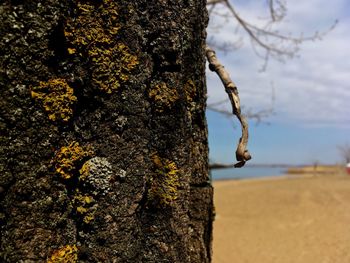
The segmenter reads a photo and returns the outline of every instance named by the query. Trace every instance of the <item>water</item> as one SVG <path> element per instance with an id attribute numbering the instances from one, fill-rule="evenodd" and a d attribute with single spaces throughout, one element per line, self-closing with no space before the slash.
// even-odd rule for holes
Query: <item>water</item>
<path id="1" fill-rule="evenodd" d="M 281 176 L 285 174 L 286 168 L 278 167 L 252 167 L 246 166 L 248 167 L 237 168 L 215 169 L 211 170 L 212 181 L 213 180 L 238 179 L 256 178 L 260 177 L 275 176 Z"/>

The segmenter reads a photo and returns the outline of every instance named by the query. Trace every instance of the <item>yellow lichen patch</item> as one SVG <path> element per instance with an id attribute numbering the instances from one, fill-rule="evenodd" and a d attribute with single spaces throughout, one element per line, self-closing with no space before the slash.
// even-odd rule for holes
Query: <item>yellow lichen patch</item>
<path id="1" fill-rule="evenodd" d="M 155 167 L 155 174 L 150 178 L 149 185 L 148 196 L 148 200 L 159 204 L 161 206 L 171 206 L 178 196 L 179 178 L 177 166 L 174 162 L 167 159 L 162 159 L 156 154 L 152 155 L 152 160 Z"/>
<path id="2" fill-rule="evenodd" d="M 185 84 L 184 87 L 185 94 L 187 102 L 193 102 L 193 100 L 196 94 L 196 87 L 194 83 L 190 78 Z"/>
<path id="3" fill-rule="evenodd" d="M 148 93 L 150 100 L 151 98 L 154 102 L 155 110 L 159 112 L 162 112 L 167 109 L 170 109 L 179 98 L 178 91 L 177 93 L 176 89 L 170 88 L 163 82 L 160 83 L 152 86 L 151 87 Z"/>
<path id="4" fill-rule="evenodd" d="M 76 263 L 78 260 L 78 249 L 76 245 L 67 245 L 55 251 L 47 262 L 48 263 Z"/>
<path id="5" fill-rule="evenodd" d="M 93 206 L 94 202 L 94 200 L 92 196 L 80 194 L 78 190 L 77 192 L 78 193 L 74 196 L 73 201 L 76 211 L 77 214 L 82 217 L 84 223 L 88 224 L 89 223 L 94 219 L 94 214 L 96 209 L 96 205 L 95 207 Z"/>
<path id="6" fill-rule="evenodd" d="M 97 7 L 91 4 L 83 4 L 77 1 L 77 16 L 68 20 L 67 23 L 64 34 L 72 44 L 81 48 L 83 46 L 87 46 L 99 44 L 112 44 L 121 27 L 119 23 L 118 7 L 115 1 L 107 0 L 103 0 L 101 5 Z"/>
<path id="7" fill-rule="evenodd" d="M 119 33 L 121 26 L 119 22 L 118 7 L 115 1 L 109 0 L 103 0 L 101 5 L 97 6 L 88 4 L 77 3 L 77 15 L 73 18 L 68 19 L 65 30 L 65 35 L 69 42 L 74 48 L 69 48 L 68 51 L 71 55 L 76 52 L 82 56 L 88 56 L 91 62 L 92 76 L 93 83 L 99 87 L 99 89 L 107 93 L 111 93 L 119 88 L 122 83 L 129 80 L 130 73 L 139 63 L 137 57 L 131 53 L 130 49 L 124 44 L 117 40 L 117 34 Z"/>
<path id="8" fill-rule="evenodd" d="M 138 63 L 136 56 L 132 55 L 129 50 L 128 47 L 121 43 L 119 43 L 106 50 L 106 49 L 95 47 L 89 51 L 89 55 L 93 63 L 96 67 L 92 74 L 92 79 L 94 83 L 98 85 L 101 90 L 107 93 L 111 93 L 116 90 L 122 85 L 120 84 L 129 80 L 129 73 Z"/>
<path id="9" fill-rule="evenodd" d="M 90 149 L 81 147 L 78 142 L 71 142 L 68 146 L 64 146 L 57 152 L 55 157 L 53 161 L 55 165 L 55 169 L 58 174 L 64 179 L 69 179 L 73 176 L 75 172 L 79 170 L 80 166 L 84 159 L 93 155 L 93 151 Z"/>
<path id="10" fill-rule="evenodd" d="M 76 49 L 74 48 L 68 48 L 68 53 L 70 54 L 74 54 L 76 51 Z"/>
<path id="11" fill-rule="evenodd" d="M 80 180 L 84 181 L 89 175 L 90 170 L 90 166 L 88 162 L 85 162 L 82 167 L 79 171 L 80 174 L 79 179 Z"/>
<path id="12" fill-rule="evenodd" d="M 67 83 L 65 79 L 56 78 L 58 79 L 52 79 L 46 82 L 40 82 L 39 85 L 32 88 L 31 93 L 32 98 L 33 98 L 41 103 L 47 113 L 50 120 L 54 121 L 58 120 L 63 121 L 68 121 L 73 114 L 72 105 L 77 101 L 77 97 L 73 95 L 73 90 Z"/>

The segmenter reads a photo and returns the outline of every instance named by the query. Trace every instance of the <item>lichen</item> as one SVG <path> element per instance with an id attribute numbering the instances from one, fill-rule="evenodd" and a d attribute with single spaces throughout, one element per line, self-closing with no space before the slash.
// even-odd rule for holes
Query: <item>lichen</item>
<path id="1" fill-rule="evenodd" d="M 84 195 L 79 192 L 79 190 L 77 190 L 75 195 L 73 199 L 73 203 L 76 211 L 76 214 L 81 217 L 84 223 L 89 224 L 94 218 L 95 211 L 97 210 L 97 204 L 95 204 L 95 201 L 93 197 L 89 195 Z"/>
<path id="2" fill-rule="evenodd" d="M 72 54 L 76 53 L 82 57 L 87 56 L 90 60 L 92 72 L 92 77 L 93 83 L 99 87 L 99 89 L 107 93 L 111 93 L 119 88 L 121 84 L 129 80 L 130 73 L 139 64 L 137 56 L 133 55 L 128 47 L 123 43 L 117 40 L 121 26 L 119 22 L 118 7 L 115 1 L 109 0 L 103 0 L 100 5 L 96 5 L 77 2 L 77 15 L 67 20 L 65 31 L 65 36 L 72 47 L 68 47 L 68 53 Z"/>
<path id="3" fill-rule="evenodd" d="M 76 245 L 67 245 L 63 247 L 62 247 L 54 252 L 48 260 L 47 263 L 76 263 L 78 260 L 78 249 Z"/>
<path id="4" fill-rule="evenodd" d="M 196 91 L 196 87 L 194 83 L 190 78 L 185 84 L 184 86 L 184 90 L 186 98 L 186 101 L 190 103 L 193 102 L 194 96 L 195 98 Z"/>
<path id="5" fill-rule="evenodd" d="M 74 141 L 67 146 L 62 146 L 56 154 L 53 161 L 55 168 L 56 173 L 60 175 L 64 179 L 69 179 L 73 177 L 76 172 L 80 169 L 82 164 L 86 158 L 93 156 L 93 151 L 88 147 L 81 147 L 78 142 Z"/>
<path id="6" fill-rule="evenodd" d="M 166 83 L 162 82 L 156 84 L 152 84 L 151 87 L 148 92 L 149 98 L 153 100 L 156 112 L 162 112 L 168 109 L 171 109 L 175 103 L 179 98 L 178 92 L 173 88 L 168 87 Z"/>
<path id="7" fill-rule="evenodd" d="M 113 172 L 112 167 L 107 158 L 99 157 L 95 157 L 90 159 L 84 163 L 81 169 L 79 170 L 80 174 L 79 180 L 81 181 L 82 185 L 88 188 L 92 189 L 94 194 L 97 195 L 97 194 L 106 195 L 110 189 L 110 182 L 113 176 Z"/>
<path id="8" fill-rule="evenodd" d="M 65 122 L 69 120 L 73 113 L 73 104 L 77 101 L 77 97 L 74 95 L 73 90 L 68 84 L 65 79 L 58 78 L 52 79 L 45 82 L 44 81 L 40 82 L 38 86 L 32 87 L 31 93 L 31 97 L 40 102 L 48 114 L 49 119 L 53 121 L 61 121 Z"/>
<path id="9" fill-rule="evenodd" d="M 131 55 L 127 46 L 122 43 L 119 43 L 106 50 L 102 48 L 97 47 L 89 51 L 89 56 L 93 59 L 93 63 L 96 65 L 95 69 L 92 74 L 92 79 L 94 83 L 98 85 L 101 90 L 107 93 L 111 93 L 116 90 L 122 85 L 120 84 L 129 80 L 129 74 L 130 70 L 134 68 L 138 63 L 135 56 Z"/>
<path id="10" fill-rule="evenodd" d="M 148 198 L 149 202 L 155 203 L 156 205 L 164 207 L 165 206 L 171 206 L 178 197 L 179 177 L 179 172 L 175 163 L 167 159 L 161 159 L 157 154 L 153 154 L 152 159 L 155 169 L 155 173 L 150 177 L 149 181 Z"/>

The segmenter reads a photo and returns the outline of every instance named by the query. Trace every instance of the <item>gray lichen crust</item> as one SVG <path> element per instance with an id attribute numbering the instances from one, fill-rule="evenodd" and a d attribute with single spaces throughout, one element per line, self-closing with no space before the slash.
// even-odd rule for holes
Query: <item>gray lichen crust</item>
<path id="1" fill-rule="evenodd" d="M 87 187 L 93 187 L 93 194 L 100 194 L 105 195 L 109 192 L 110 188 L 110 182 L 113 176 L 113 171 L 112 166 L 106 158 L 100 157 L 95 157 L 85 162 L 80 170 L 80 179 L 83 184 Z"/>

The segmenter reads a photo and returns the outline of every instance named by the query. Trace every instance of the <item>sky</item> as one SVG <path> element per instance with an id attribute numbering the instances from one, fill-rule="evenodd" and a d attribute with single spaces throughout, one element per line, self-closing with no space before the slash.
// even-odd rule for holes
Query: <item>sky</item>
<path id="1" fill-rule="evenodd" d="M 338 20 L 336 27 L 319 40 L 302 43 L 296 57 L 287 60 L 283 63 L 271 58 L 265 71 L 261 71 L 264 61 L 255 54 L 249 39 L 243 30 L 237 28 L 233 18 L 223 18 L 214 14 L 211 17 L 208 29 L 208 39 L 214 37 L 217 43 L 239 40 L 241 48 L 226 52 L 217 51 L 217 56 L 228 71 L 238 87 L 243 111 L 249 109 L 255 111 L 273 108 L 273 113 L 260 123 L 250 119 L 250 139 L 248 148 L 254 158 L 249 163 L 256 164 L 311 164 L 316 162 L 330 164 L 343 162 L 337 146 L 350 143 L 350 2 L 346 0 L 310 0 L 308 1 L 287 1 L 287 17 L 274 28 L 282 33 L 300 36 L 301 32 L 304 36 L 313 35 L 316 31 L 325 32 Z M 235 150 L 240 134 L 239 121 L 215 112 L 208 110 L 207 115 L 209 134 L 210 160 L 214 162 L 230 163 L 235 162 Z M 231 0 L 239 14 L 247 20 L 258 25 L 264 25 L 268 16 L 267 1 L 239 0 Z M 224 100 L 227 96 L 216 74 L 207 70 L 208 104 Z M 221 108 L 230 110 L 230 103 L 225 103 Z M 225 9 L 219 7 L 216 12 L 225 13 Z"/>

